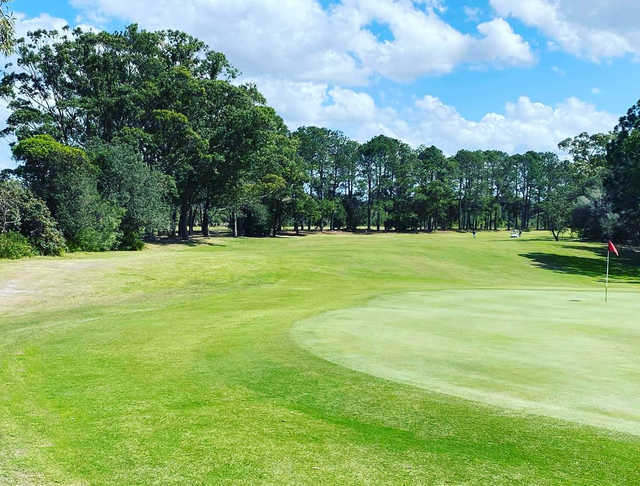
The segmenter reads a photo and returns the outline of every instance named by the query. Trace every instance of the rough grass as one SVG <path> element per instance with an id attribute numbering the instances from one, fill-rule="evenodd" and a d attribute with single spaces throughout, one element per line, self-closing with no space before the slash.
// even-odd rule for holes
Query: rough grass
<path id="1" fill-rule="evenodd" d="M 506 233 L 471 235 L 449 233 L 432 235 L 326 235 L 276 239 L 212 239 L 201 245 L 157 245 L 139 253 L 78 254 L 59 259 L 39 258 L 0 264 L 0 484 L 353 484 L 516 484 L 631 484 L 640 482 L 637 436 L 538 415 L 530 415 L 376 377 L 323 360 L 297 344 L 291 328 L 318 314 L 361 306 L 383 296 L 438 290 L 482 289 L 498 303 L 502 297 L 490 289 L 564 289 L 595 291 L 602 287 L 596 269 L 603 261 L 599 246 L 570 242 L 556 243 L 538 232 L 512 242 Z M 614 265 L 612 293 L 638 290 L 634 254 L 626 251 Z M 610 305 L 610 318 L 616 320 L 616 306 Z"/>

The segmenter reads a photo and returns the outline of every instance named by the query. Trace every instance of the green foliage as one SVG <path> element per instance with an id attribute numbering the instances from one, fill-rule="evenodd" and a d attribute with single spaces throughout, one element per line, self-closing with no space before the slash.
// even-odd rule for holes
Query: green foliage
<path id="1" fill-rule="evenodd" d="M 65 189 L 58 194 L 56 218 L 64 232 L 69 248 L 73 250 L 94 251 L 103 251 L 118 248 L 121 236 L 119 228 L 125 211 L 114 203 L 103 198 L 98 191 L 96 179 L 85 174 L 77 174 L 69 173 L 59 178 L 60 186 Z"/>
<path id="2" fill-rule="evenodd" d="M 13 149 L 14 158 L 24 163 L 16 171 L 34 193 L 45 201 L 55 215 L 58 203 L 57 198 L 60 192 L 66 189 L 60 185 L 59 178 L 72 174 L 84 177 L 95 175 L 95 169 L 90 163 L 86 153 L 80 149 L 61 144 L 49 135 L 37 135 L 20 141 Z"/>
<path id="3" fill-rule="evenodd" d="M 173 190 L 173 179 L 147 164 L 137 148 L 128 143 L 118 142 L 111 144 L 96 141 L 91 145 L 89 154 L 93 164 L 100 168 L 100 174 L 98 178 L 98 188 L 103 197 L 125 211 L 120 224 L 120 249 L 140 250 L 144 245 L 142 235 L 167 227 L 170 220 L 171 205 L 170 196 Z"/>
<path id="4" fill-rule="evenodd" d="M 35 252 L 28 239 L 19 233 L 12 231 L 0 233 L 0 259 L 17 259 L 34 255 Z"/>
<path id="5" fill-rule="evenodd" d="M 618 239 L 626 239 L 636 243 L 640 242 L 640 206 L 638 202 L 640 198 L 640 101 L 629 109 L 626 115 L 620 119 L 618 126 L 614 130 L 613 136 L 607 152 L 608 172 L 605 182 L 605 188 L 613 205 L 613 209 L 619 216 L 619 223 L 616 229 L 615 234 Z"/>
<path id="6" fill-rule="evenodd" d="M 120 237 L 118 230 L 124 211 L 111 201 L 105 200 L 99 192 L 97 186 L 98 169 L 90 163 L 88 156 L 83 150 L 66 146 L 57 142 L 50 135 L 42 135 L 21 140 L 14 148 L 14 156 L 24 163 L 16 171 L 24 179 L 31 190 L 45 201 L 59 225 L 67 241 L 69 248 L 74 250 L 101 251 L 116 248 Z"/>
<path id="7" fill-rule="evenodd" d="M 554 153 L 529 152 L 511 155 L 495 150 L 462 150 L 448 158 L 436 146 L 412 148 L 399 140 L 381 134 L 361 145 L 337 131 L 319 127 L 301 127 L 292 134 L 253 84 L 238 85 L 229 81 L 238 74 L 221 53 L 210 51 L 203 42 L 179 31 L 147 32 L 132 24 L 122 32 L 38 31 L 17 42 L 18 69 L 8 70 L 2 79 L 0 93 L 11 111 L 4 134 L 13 134 L 19 141 L 13 152 L 23 164 L 17 172 L 31 190 L 47 204 L 73 248 L 139 248 L 146 237 L 165 230 L 186 240 L 198 223 L 207 237 L 212 213 L 228 212 L 235 236 L 239 217 L 243 231 L 248 234 L 276 233 L 286 226 L 356 230 L 365 223 L 368 230 L 427 231 L 455 228 L 465 230 L 510 228 L 551 230 L 556 235 L 572 226 L 584 236 L 600 234 L 611 225 L 616 238 L 640 241 L 640 211 L 637 204 L 640 107 L 632 108 L 613 134 L 581 134 L 561 142 L 559 147 L 571 157 L 562 177 L 555 175 L 559 161 Z M 602 191 L 602 202 L 584 204 L 597 191 Z M 594 206 L 609 208 L 604 213 Z"/>
<path id="8" fill-rule="evenodd" d="M 242 215 L 239 219 L 239 234 L 246 236 L 267 236 L 270 234 L 272 227 L 272 221 L 268 209 L 264 204 L 255 201 L 251 201 L 242 206 Z"/>
<path id="9" fill-rule="evenodd" d="M 13 52 L 15 28 L 14 21 L 12 14 L 5 5 L 11 0 L 0 0 L 0 54 L 9 55 Z"/>
<path id="10" fill-rule="evenodd" d="M 29 239 L 30 243 L 41 255 L 61 255 L 65 249 L 65 241 L 43 200 L 37 198 L 17 181 L 8 180 L 0 183 L 0 233 L 11 231 L 18 232 Z"/>
<path id="11" fill-rule="evenodd" d="M 616 230 L 619 224 L 619 215 L 614 212 L 611 204 L 608 200 L 602 187 L 598 188 L 590 188 L 583 194 L 577 198 L 571 217 L 571 225 L 579 234 L 581 238 L 588 240 L 598 240 L 615 238 Z"/>

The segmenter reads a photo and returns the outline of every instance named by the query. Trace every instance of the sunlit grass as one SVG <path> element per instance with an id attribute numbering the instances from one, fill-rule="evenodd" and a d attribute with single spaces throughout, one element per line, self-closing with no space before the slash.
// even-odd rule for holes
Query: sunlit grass
<path id="1" fill-rule="evenodd" d="M 78 254 L 59 259 L 35 258 L 0 265 L 0 484 L 213 484 L 224 482 L 248 484 L 374 484 L 385 483 L 550 484 L 555 483 L 630 484 L 640 481 L 637 465 L 638 437 L 561 419 L 523 413 L 369 375 L 321 359 L 298 344 L 292 330 L 298 323 L 327 312 L 362 306 L 381 297 L 436 290 L 480 289 L 498 304 L 506 297 L 489 289 L 555 289 L 600 292 L 602 255 L 598 245 L 553 241 L 541 232 L 512 241 L 503 233 L 481 233 L 475 241 L 469 234 L 397 235 L 316 235 L 297 238 L 253 239 L 213 238 L 199 245 L 155 245 L 139 253 Z M 630 252 L 628 259 L 614 264 L 612 293 L 638 290 L 638 274 Z M 616 321 L 616 305 L 608 306 L 610 319 Z"/>

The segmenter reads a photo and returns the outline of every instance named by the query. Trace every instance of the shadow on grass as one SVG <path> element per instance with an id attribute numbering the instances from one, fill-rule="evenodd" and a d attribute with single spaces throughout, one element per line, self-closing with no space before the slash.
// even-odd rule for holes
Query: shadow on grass
<path id="1" fill-rule="evenodd" d="M 188 239 L 182 239 L 174 237 L 162 237 L 152 241 L 148 242 L 148 244 L 161 246 L 174 245 L 182 245 L 192 247 L 202 246 L 221 247 L 225 247 L 226 245 L 210 241 L 209 239 L 215 237 L 217 238 L 227 236 L 226 234 L 212 234 L 208 237 L 196 236 L 192 236 Z"/>
<path id="2" fill-rule="evenodd" d="M 604 278 L 606 267 L 606 250 L 599 248 L 575 246 L 575 249 L 590 251 L 598 256 L 590 257 L 537 252 L 526 253 L 518 255 L 533 261 L 536 266 L 557 272 Z M 640 283 L 640 254 L 629 250 L 620 252 L 620 257 L 612 256 L 610 264 L 610 280 L 628 283 Z"/>

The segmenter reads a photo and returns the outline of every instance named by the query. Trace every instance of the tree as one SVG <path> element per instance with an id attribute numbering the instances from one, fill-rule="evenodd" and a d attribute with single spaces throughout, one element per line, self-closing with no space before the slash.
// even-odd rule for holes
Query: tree
<path id="1" fill-rule="evenodd" d="M 142 155 L 138 148 L 116 138 L 115 143 L 107 144 L 98 140 L 90 145 L 89 155 L 93 164 L 100 169 L 98 180 L 98 188 L 103 197 L 125 210 L 119 229 L 121 234 L 120 249 L 138 249 L 142 247 L 142 237 L 146 234 L 153 234 L 154 230 L 167 228 L 170 220 L 171 204 L 171 197 L 175 192 L 173 179 L 144 162 Z"/>
<path id="2" fill-rule="evenodd" d="M 60 255 L 65 249 L 65 242 L 63 237 L 44 202 L 27 189 L 16 180 L 8 180 L 0 182 L 0 233 L 16 232 L 27 238 L 30 244 L 40 253 L 44 255 Z"/>
<path id="3" fill-rule="evenodd" d="M 14 21 L 12 13 L 8 10 L 7 5 L 10 0 L 0 0 L 0 54 L 8 55 L 13 51 L 14 41 Z"/>
<path id="4" fill-rule="evenodd" d="M 567 162 L 559 162 L 557 156 L 550 154 L 545 167 L 545 172 L 547 179 L 547 187 L 544 200 L 541 204 L 541 208 L 546 218 L 548 228 L 552 233 L 557 242 L 561 234 L 569 228 L 576 197 L 576 188 L 574 184 L 574 179 L 570 164 Z"/>
<path id="5" fill-rule="evenodd" d="M 271 108 L 263 107 L 259 109 L 263 116 L 264 123 L 262 132 L 263 142 L 260 149 L 255 155 L 255 159 L 253 163 L 253 178 L 259 181 L 255 186 L 255 191 L 260 201 L 266 208 L 269 216 L 270 232 L 272 236 L 276 236 L 286 218 L 295 216 L 296 206 L 295 201 L 304 194 L 303 187 L 305 176 L 302 166 L 302 161 L 298 154 L 298 140 L 292 137 L 282 119 Z"/>
<path id="6" fill-rule="evenodd" d="M 118 206 L 102 197 L 97 188 L 98 169 L 90 163 L 88 156 L 83 150 L 63 145 L 57 142 L 49 135 L 40 135 L 20 141 L 13 149 L 14 157 L 24 163 L 15 170 L 38 197 L 42 198 L 60 226 L 70 248 L 92 251 L 99 251 L 111 249 L 117 246 L 119 237 L 118 228 L 123 212 Z"/>
<path id="7" fill-rule="evenodd" d="M 21 212 L 22 196 L 19 185 L 15 182 L 8 181 L 0 182 L 0 233 L 4 233 L 19 227 L 21 223 Z"/>
<path id="8" fill-rule="evenodd" d="M 440 227 L 447 226 L 447 216 L 450 207 L 455 204 L 453 189 L 453 165 L 451 160 L 444 156 L 441 150 L 434 146 L 426 147 L 422 146 L 418 148 L 417 159 L 414 170 L 414 175 L 416 187 L 414 200 L 415 204 L 415 210 L 424 229 L 431 231 Z"/>
<path id="9" fill-rule="evenodd" d="M 604 186 L 611 201 L 614 210 L 619 216 L 619 224 L 616 230 L 616 237 L 622 240 L 629 240 L 633 242 L 640 242 L 640 206 L 638 202 L 640 198 L 640 101 L 629 109 L 626 115 L 621 118 L 613 133 L 611 141 L 608 146 L 607 157 L 608 172 L 605 177 Z"/>
<path id="10" fill-rule="evenodd" d="M 558 147 L 571 156 L 571 161 L 576 170 L 577 175 L 583 177 L 587 180 L 597 178 L 601 179 L 604 175 L 607 165 L 607 146 L 612 139 L 612 135 L 600 133 L 591 135 L 585 132 L 583 132 L 574 137 L 565 139 L 559 143 Z"/>
<path id="11" fill-rule="evenodd" d="M 151 129 L 153 137 L 153 144 L 147 149 L 154 154 L 155 166 L 172 177 L 176 185 L 177 203 L 179 210 L 179 218 L 178 229 L 180 238 L 187 239 L 189 235 L 189 212 L 191 207 L 196 201 L 199 185 L 199 174 L 210 165 L 211 158 L 208 154 L 208 143 L 193 128 L 189 120 L 184 114 L 168 110 L 155 110 L 153 114 L 154 118 L 154 125 Z"/>

